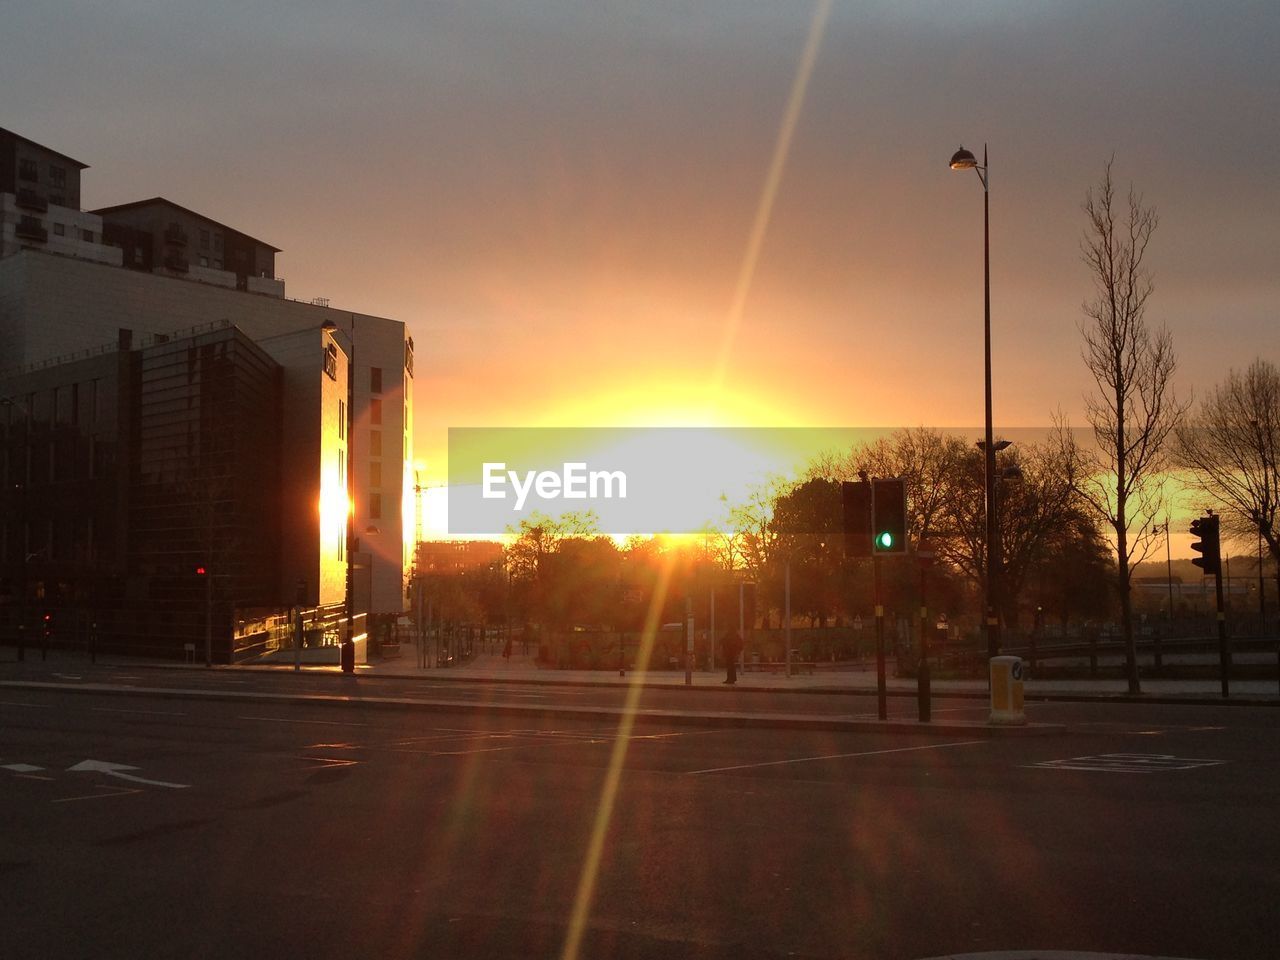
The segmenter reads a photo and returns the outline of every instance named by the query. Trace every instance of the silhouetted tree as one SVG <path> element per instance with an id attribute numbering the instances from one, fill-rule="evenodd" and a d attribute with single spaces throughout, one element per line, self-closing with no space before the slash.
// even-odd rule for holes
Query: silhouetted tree
<path id="1" fill-rule="evenodd" d="M 1152 331 L 1145 321 L 1146 308 L 1153 286 L 1144 261 L 1148 245 L 1158 222 L 1157 213 L 1130 187 L 1127 203 L 1116 199 L 1109 160 L 1098 185 L 1088 191 L 1083 207 L 1088 220 L 1081 251 L 1094 283 L 1094 296 L 1083 305 L 1086 318 L 1081 327 L 1085 343 L 1083 357 L 1097 389 L 1086 398 L 1087 418 L 1092 428 L 1097 448 L 1081 458 L 1086 462 L 1079 475 L 1078 490 L 1113 533 L 1117 560 L 1117 577 L 1129 691 L 1139 692 L 1131 598 L 1131 566 L 1145 557 L 1153 543 L 1158 516 L 1164 510 L 1161 472 L 1166 465 L 1165 444 L 1185 408 L 1176 401 L 1171 382 L 1177 364 L 1170 333 L 1163 327 Z"/>

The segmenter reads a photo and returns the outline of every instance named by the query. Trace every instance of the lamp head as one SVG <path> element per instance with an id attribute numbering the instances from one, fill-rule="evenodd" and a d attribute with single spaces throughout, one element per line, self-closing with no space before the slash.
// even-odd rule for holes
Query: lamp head
<path id="1" fill-rule="evenodd" d="M 969 151 L 961 146 L 952 156 L 949 163 L 951 169 L 956 170 L 961 170 L 975 168 L 978 166 L 975 156 Z"/>

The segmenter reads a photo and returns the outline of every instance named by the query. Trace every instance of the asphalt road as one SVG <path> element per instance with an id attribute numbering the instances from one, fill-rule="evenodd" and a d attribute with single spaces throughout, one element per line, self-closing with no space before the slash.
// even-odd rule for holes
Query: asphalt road
<path id="1" fill-rule="evenodd" d="M 487 711 L 385 711 L 350 702 L 324 705 L 82 694 L 0 687 L 0 914 L 7 957 L 563 957 L 655 957 L 923 957 L 955 952 L 1036 947 L 1212 958 L 1272 958 L 1279 940 L 1276 799 L 1280 792 L 1280 752 L 1274 708 L 1108 704 L 1037 704 L 1036 717 L 1068 724 L 1064 734 L 1017 739 L 645 725 L 620 738 L 617 721 L 498 717 Z"/>

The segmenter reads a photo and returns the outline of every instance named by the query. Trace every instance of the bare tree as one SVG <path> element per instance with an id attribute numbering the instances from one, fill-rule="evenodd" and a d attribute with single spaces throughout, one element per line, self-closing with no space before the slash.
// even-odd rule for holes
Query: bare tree
<path id="1" fill-rule="evenodd" d="M 1166 464 L 1166 442 L 1186 408 L 1176 399 L 1171 382 L 1177 365 L 1171 335 L 1164 326 L 1152 331 L 1145 321 L 1147 303 L 1154 288 L 1144 258 L 1159 217 L 1130 186 L 1127 202 L 1117 199 L 1112 179 L 1112 162 L 1108 161 L 1098 185 L 1088 191 L 1083 207 L 1088 222 L 1080 249 L 1094 283 L 1094 296 L 1083 304 L 1083 358 L 1097 390 L 1086 398 L 1086 415 L 1097 443 L 1080 477 L 1078 490 L 1112 532 L 1117 556 L 1117 577 L 1129 692 L 1139 692 L 1131 598 L 1131 567 L 1142 560 L 1153 547 L 1156 518 L 1164 506 L 1162 471 Z"/>
<path id="2" fill-rule="evenodd" d="M 1195 415 L 1177 429 L 1179 463 L 1187 471 L 1190 485 L 1222 504 L 1224 529 L 1236 540 L 1261 535 L 1277 565 L 1277 580 L 1280 585 L 1280 394 L 1280 371 L 1274 363 L 1259 358 L 1243 373 L 1232 370 L 1224 382 L 1212 390 Z"/>

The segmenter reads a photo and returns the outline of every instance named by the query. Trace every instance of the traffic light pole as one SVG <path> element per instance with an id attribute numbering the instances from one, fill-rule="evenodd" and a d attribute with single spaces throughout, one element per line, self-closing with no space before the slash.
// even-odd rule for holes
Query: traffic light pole
<path id="1" fill-rule="evenodd" d="M 887 720 L 886 664 L 884 622 L 884 612 L 882 596 L 881 556 L 873 555 L 874 606 L 876 623 L 877 700 L 879 720 Z"/>
<path id="2" fill-rule="evenodd" d="M 1229 697 L 1229 675 L 1231 667 L 1231 656 L 1227 634 L 1226 618 L 1224 604 L 1224 592 L 1221 571 L 1219 570 L 1215 575 L 1217 614 L 1217 622 L 1219 649 L 1221 684 L 1221 694 L 1223 698 Z"/>

